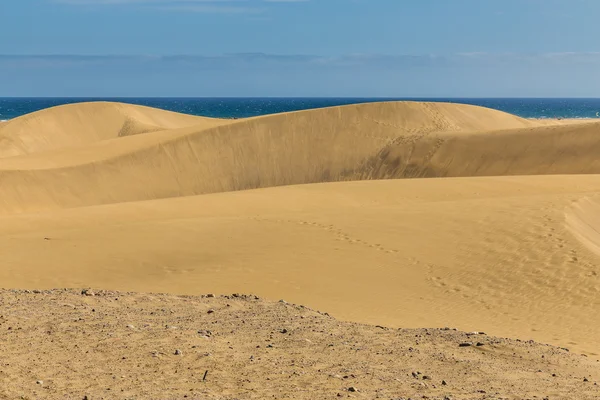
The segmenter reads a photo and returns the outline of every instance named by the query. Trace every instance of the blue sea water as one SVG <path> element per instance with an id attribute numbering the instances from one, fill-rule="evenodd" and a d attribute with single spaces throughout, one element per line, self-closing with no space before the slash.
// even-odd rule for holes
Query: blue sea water
<path id="1" fill-rule="evenodd" d="M 521 98 L 517 99 L 501 98 L 421 98 L 417 99 L 399 98 L 0 98 L 0 120 L 9 120 L 28 113 L 55 106 L 65 104 L 89 101 L 115 101 L 135 104 L 164 109 L 187 114 L 221 118 L 239 118 L 316 108 L 367 102 L 403 100 L 454 102 L 470 104 L 496 109 L 526 118 L 598 118 L 600 114 L 600 99 L 545 99 Z"/>

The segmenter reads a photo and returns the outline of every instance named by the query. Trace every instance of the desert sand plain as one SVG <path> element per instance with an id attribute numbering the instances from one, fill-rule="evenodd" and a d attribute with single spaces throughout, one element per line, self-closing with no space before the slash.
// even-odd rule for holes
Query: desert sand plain
<path id="1" fill-rule="evenodd" d="M 599 398 L 600 362 L 600 158 L 600 121 L 531 121 L 490 109 L 458 104 L 398 102 L 354 105 L 235 120 L 218 120 L 117 103 L 85 103 L 44 110 L 0 124 L 0 286 L 9 289 L 0 293 L 0 398 L 232 398 L 417 398 L 446 399 Z M 100 292 L 92 297 L 79 293 L 86 287 Z M 467 335 L 461 332 L 484 331 L 486 335 Z M 193 297 L 209 293 L 230 297 Z M 261 297 L 232 296 L 234 292 Z"/>

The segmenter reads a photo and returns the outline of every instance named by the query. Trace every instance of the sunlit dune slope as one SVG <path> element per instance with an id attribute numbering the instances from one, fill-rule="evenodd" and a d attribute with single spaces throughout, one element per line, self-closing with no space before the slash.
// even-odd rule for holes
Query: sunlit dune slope
<path id="1" fill-rule="evenodd" d="M 600 176 L 594 175 L 424 179 L 351 182 L 292 186 L 63 210 L 50 213 L 18 215 L 0 218 L 0 281 L 4 287 L 32 288 L 91 287 L 141 291 L 197 294 L 251 292 L 276 300 L 283 299 L 329 311 L 340 319 L 401 327 L 457 327 L 466 331 L 481 330 L 495 335 L 540 341 L 594 354 L 600 347 L 600 269 L 597 257 L 566 225 L 572 208 L 578 201 L 600 191 Z"/>
<path id="2" fill-rule="evenodd" d="M 407 327 L 449 326 L 526 339 L 530 338 L 596 354 L 600 345 L 599 316 L 600 281 L 597 258 L 600 181 L 600 123 L 552 123 L 527 120 L 493 110 L 457 104 L 398 102 L 345 106 L 230 121 L 212 120 L 117 104 L 89 104 L 49 110 L 14 135 L 29 146 L 17 147 L 29 154 L 0 158 L 0 282 L 7 287 L 37 288 L 93 286 L 112 289 L 182 293 L 251 292 L 274 299 L 284 298 L 330 311 L 342 319 Z M 2 136 L 32 116 L 6 123 L 0 130 Z M 40 133 L 46 124 L 58 134 Z M 434 179 L 369 180 L 425 177 Z"/>
<path id="3" fill-rule="evenodd" d="M 4 191 L 0 203 L 0 213 L 23 212 L 201 194 L 286 185 L 335 181 L 392 178 L 530 174 L 591 173 L 600 170 L 595 156 L 600 148 L 600 141 L 596 140 L 600 125 L 593 123 L 547 126 L 497 111 L 473 106 L 441 103 L 392 102 L 355 105 L 274 115 L 242 120 L 207 129 L 204 124 L 100 141 L 83 146 L 16 157 L 0 159 L 0 175 Z"/>
<path id="4" fill-rule="evenodd" d="M 134 105 L 104 102 L 95 102 L 64 105 L 47 109 L 20 117 L 0 124 L 0 158 L 46 151 L 67 147 L 89 144 L 104 140 L 150 132 L 196 125 L 198 129 L 215 126 L 228 121 L 222 120 L 192 116 Z"/>

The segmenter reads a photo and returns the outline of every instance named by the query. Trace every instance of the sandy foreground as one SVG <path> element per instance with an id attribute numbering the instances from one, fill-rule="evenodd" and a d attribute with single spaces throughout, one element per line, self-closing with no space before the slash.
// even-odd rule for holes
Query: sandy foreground
<path id="1" fill-rule="evenodd" d="M 397 329 L 338 321 L 326 314 L 285 302 L 267 302 L 252 296 L 197 297 L 85 291 L 54 290 L 50 291 L 2 291 L 0 297 L 3 315 L 0 319 L 3 366 L 0 375 L 3 398 L 135 399 L 140 398 L 173 399 L 314 398 L 417 399 L 594 399 L 600 397 L 600 387 L 595 383 L 600 374 L 597 361 L 572 354 L 567 350 L 532 342 L 498 338 L 479 332 L 462 333 L 446 327 L 439 329 Z"/>
<path id="2" fill-rule="evenodd" d="M 110 103 L 89 103 L 49 109 L 0 124 L 0 286 L 11 289 L 0 293 L 0 398 L 183 398 L 330 398 L 338 395 L 371 398 L 599 398 L 595 381 L 600 378 L 600 268 L 597 261 L 600 254 L 600 122 L 528 120 L 492 110 L 467 105 L 400 102 L 337 107 L 231 121 L 188 116 L 148 108 Z M 252 293 L 266 299 L 181 297 L 204 294 Z M 101 296 L 81 296 L 81 287 L 169 295 L 102 292 Z M 461 332 L 434 329 L 448 326 L 466 332 L 487 332 L 476 340 Z M 330 313 L 332 317 L 277 301 L 281 299 Z M 201 380 L 206 369 L 214 380 Z M 198 335 L 200 329 L 219 334 Z M 48 290 L 68 287 L 79 291 Z M 475 346 L 458 347 L 464 341 Z"/>

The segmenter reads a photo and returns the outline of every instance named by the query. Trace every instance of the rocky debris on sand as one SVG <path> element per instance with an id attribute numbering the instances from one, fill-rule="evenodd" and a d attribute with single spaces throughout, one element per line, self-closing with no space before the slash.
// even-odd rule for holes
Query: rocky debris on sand
<path id="1" fill-rule="evenodd" d="M 43 291 L 44 296 L 0 290 L 0 341 L 2 345 L 1 394 L 8 398 L 59 398 L 70 392 L 74 399 L 89 398 L 191 398 L 222 399 L 222 393 L 227 392 L 231 398 L 243 398 L 251 389 L 261 398 L 287 397 L 294 400 L 325 399 L 340 393 L 340 397 L 383 398 L 427 399 L 520 398 L 525 392 L 543 399 L 551 379 L 553 398 L 600 399 L 600 390 L 593 383 L 600 378 L 600 364 L 591 359 L 563 351 L 556 347 L 500 338 L 475 336 L 451 329 L 382 329 L 374 326 L 337 321 L 309 308 L 257 300 L 241 294 L 233 300 L 220 295 L 215 298 L 95 291 L 95 297 L 82 297 L 82 289 Z M 499 351 L 457 350 L 460 343 L 475 347 L 479 342 Z M 288 390 L 305 386 L 309 381 L 312 391 Z M 210 379 L 203 380 L 203 374 L 214 366 Z M 206 315 L 209 308 L 216 310 L 214 315 Z M 489 394 L 477 394 L 478 389 Z"/>

